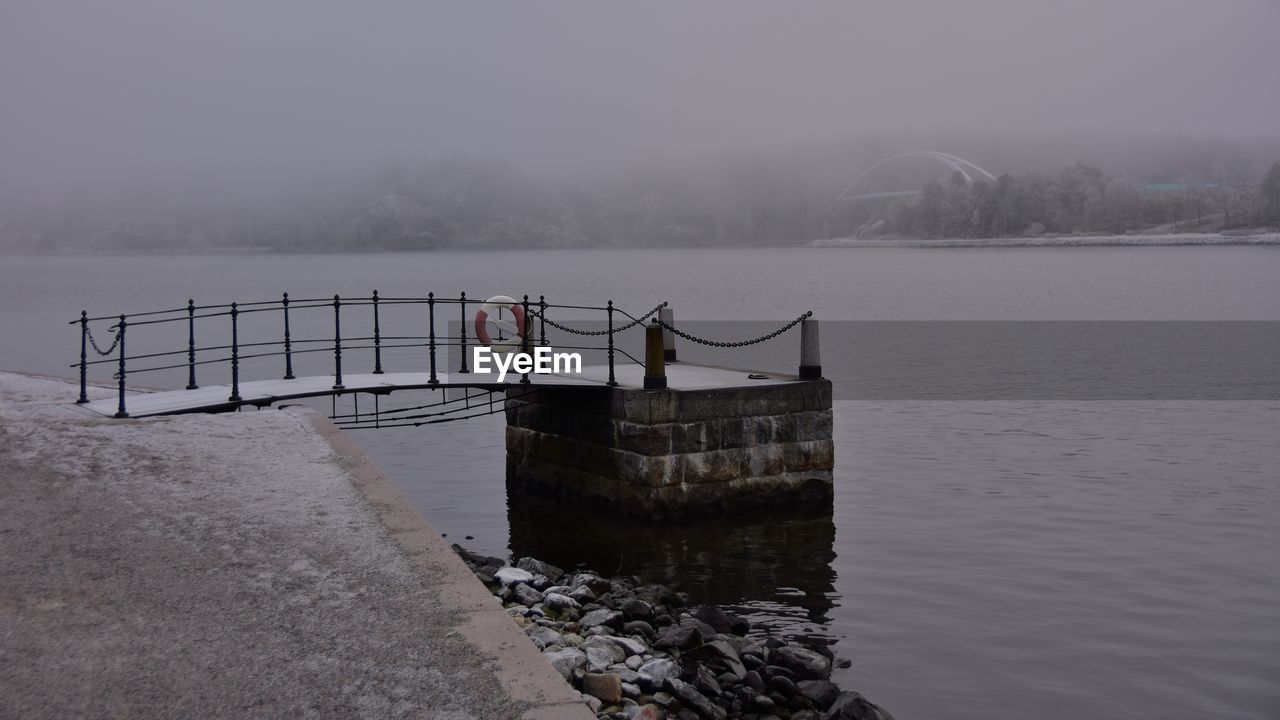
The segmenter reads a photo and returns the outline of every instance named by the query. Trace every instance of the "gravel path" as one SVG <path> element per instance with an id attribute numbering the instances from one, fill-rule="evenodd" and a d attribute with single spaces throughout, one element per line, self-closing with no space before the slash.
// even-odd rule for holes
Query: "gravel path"
<path id="1" fill-rule="evenodd" d="M 456 575 L 467 570 L 415 514 L 410 519 L 393 489 L 372 503 L 306 411 L 300 409 L 118 421 L 96 418 L 68 404 L 75 390 L 64 382 L 0 373 L 0 717 L 28 718 L 273 717 L 430 717 L 442 720 L 574 716 L 578 706 L 552 706 L 577 697 L 549 666 L 521 669 L 559 684 L 512 690 L 493 648 L 509 648 L 502 623 L 527 647 L 509 646 L 510 651 L 537 653 L 499 607 L 466 606 L 476 595 Z M 388 531 L 387 512 L 397 515 L 425 540 L 414 550 Z M 468 577 L 477 594 L 488 595 L 479 583 Z"/>

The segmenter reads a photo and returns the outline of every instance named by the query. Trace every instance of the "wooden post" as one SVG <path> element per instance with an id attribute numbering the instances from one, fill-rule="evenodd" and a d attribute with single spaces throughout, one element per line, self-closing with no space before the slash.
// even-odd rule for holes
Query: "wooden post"
<path id="1" fill-rule="evenodd" d="M 644 389 L 648 390 L 667 389 L 667 379 L 665 373 L 665 368 L 663 334 L 663 327 L 656 321 L 646 327 L 645 346 L 645 372 L 643 384 Z"/>

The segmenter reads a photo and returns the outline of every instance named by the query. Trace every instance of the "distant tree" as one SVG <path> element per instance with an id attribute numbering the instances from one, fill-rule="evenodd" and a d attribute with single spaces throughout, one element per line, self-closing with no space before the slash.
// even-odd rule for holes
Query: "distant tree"
<path id="1" fill-rule="evenodd" d="M 1266 223 L 1280 223 L 1280 162 L 1274 162 L 1259 187 L 1259 193 L 1262 206 L 1262 220 Z"/>

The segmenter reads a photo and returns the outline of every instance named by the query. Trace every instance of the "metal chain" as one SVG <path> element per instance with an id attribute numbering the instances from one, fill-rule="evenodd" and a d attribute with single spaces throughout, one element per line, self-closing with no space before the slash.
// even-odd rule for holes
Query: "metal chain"
<path id="1" fill-rule="evenodd" d="M 578 335 L 589 336 L 603 336 L 609 334 L 609 330 L 593 331 L 582 330 L 573 328 L 545 319 L 540 312 L 530 310 L 530 314 L 540 318 L 546 324 L 563 331 Z M 613 329 L 613 332 L 616 333 L 627 330 L 640 324 L 666 306 L 665 302 L 652 309 L 652 310 L 631 322 Z"/>
<path id="2" fill-rule="evenodd" d="M 93 335 L 92 331 L 86 324 L 85 328 L 89 341 L 95 351 L 102 356 L 106 356 L 112 353 L 119 344 L 121 335 L 118 331 L 115 334 L 114 339 L 110 347 L 105 350 L 101 349 Z"/>
<path id="3" fill-rule="evenodd" d="M 786 332 L 804 320 L 812 316 L 812 311 L 809 311 L 787 324 L 761 337 L 749 340 L 730 342 L 716 341 L 695 337 L 676 328 L 659 319 L 657 323 L 666 329 L 683 338 L 692 342 L 712 347 L 725 348 L 732 348 L 748 346 L 764 342 L 774 338 Z"/>

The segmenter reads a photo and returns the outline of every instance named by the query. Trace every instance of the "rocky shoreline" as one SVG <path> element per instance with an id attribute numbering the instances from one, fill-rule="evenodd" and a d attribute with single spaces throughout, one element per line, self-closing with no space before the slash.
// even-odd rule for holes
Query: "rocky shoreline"
<path id="1" fill-rule="evenodd" d="M 687 607 L 683 596 L 662 585 L 644 584 L 636 577 L 605 577 L 589 571 L 568 572 L 533 558 L 521 558 L 513 565 L 502 559 L 474 554 L 455 544 L 453 548 L 500 601 L 546 659 L 571 683 L 598 718 L 616 720 L 729 720 L 893 720 L 892 716 L 854 691 L 843 691 L 829 679 L 835 661 L 825 648 L 815 649 L 756 631 L 746 619 L 713 606 Z"/>

